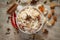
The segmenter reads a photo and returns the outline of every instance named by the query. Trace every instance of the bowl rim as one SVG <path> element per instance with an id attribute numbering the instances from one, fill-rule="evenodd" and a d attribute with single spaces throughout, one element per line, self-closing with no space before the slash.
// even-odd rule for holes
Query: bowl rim
<path id="1" fill-rule="evenodd" d="M 41 30 L 43 28 L 44 22 L 43 20 L 41 27 L 40 25 L 39 29 L 32 33 L 29 32 L 27 33 L 20 29 L 20 27 L 19 27 L 17 23 L 17 25 L 19 30 L 24 33 L 29 34 L 34 34 Z M 16 11 L 16 15 L 20 14 L 19 13 L 20 12 L 24 9 L 27 9 L 25 8 L 30 7 L 34 8 L 39 11 L 40 14 L 41 12 L 41 16 L 44 18 L 43 14 L 38 8 L 31 6 L 26 6 L 20 10 L 19 11 L 18 14 Z M 16 24 L 17 22 L 17 15 L 16 17 Z"/>

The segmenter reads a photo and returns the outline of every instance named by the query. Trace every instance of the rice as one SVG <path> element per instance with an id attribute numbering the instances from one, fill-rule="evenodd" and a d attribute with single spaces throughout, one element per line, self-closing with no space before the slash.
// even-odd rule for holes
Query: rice
<path id="1" fill-rule="evenodd" d="M 40 19 L 38 20 L 38 16 L 40 17 L 39 15 L 41 14 L 35 9 L 31 7 L 26 8 L 23 11 L 19 12 L 19 14 L 17 15 L 18 17 L 17 18 L 19 19 L 17 21 L 18 21 L 18 25 L 22 24 L 21 26 L 24 27 L 22 29 L 25 32 L 30 32 L 30 33 L 33 33 L 35 31 L 38 30 L 40 26 Z M 20 24 L 19 24 L 20 21 Z M 23 25 L 23 26 L 22 25 Z M 20 26 L 19 27 L 20 27 Z M 21 29 L 21 28 L 20 28 Z"/>

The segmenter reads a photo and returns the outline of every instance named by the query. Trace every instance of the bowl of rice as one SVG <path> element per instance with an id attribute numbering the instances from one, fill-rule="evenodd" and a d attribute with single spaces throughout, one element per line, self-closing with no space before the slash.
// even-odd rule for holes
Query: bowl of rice
<path id="1" fill-rule="evenodd" d="M 17 25 L 19 30 L 24 33 L 31 34 L 35 33 L 41 30 L 43 26 L 44 22 L 43 20 L 44 18 L 43 14 L 36 8 L 31 6 L 26 6 L 28 7 L 25 7 L 21 10 L 17 11 L 19 12 L 15 14 L 17 14 L 16 21 Z"/>

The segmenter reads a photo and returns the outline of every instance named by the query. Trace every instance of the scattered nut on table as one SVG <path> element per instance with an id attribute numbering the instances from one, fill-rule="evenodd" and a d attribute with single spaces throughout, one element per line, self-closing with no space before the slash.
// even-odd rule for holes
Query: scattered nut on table
<path id="1" fill-rule="evenodd" d="M 48 15 L 49 20 L 52 16 L 51 12 L 49 15 L 48 13 Z"/>
<path id="2" fill-rule="evenodd" d="M 52 26 L 53 25 L 55 24 L 55 20 L 51 20 L 50 22 Z"/>
<path id="3" fill-rule="evenodd" d="M 56 4 L 55 3 L 51 3 L 50 6 L 51 9 L 55 9 Z"/>
<path id="4" fill-rule="evenodd" d="M 48 20 L 46 24 L 48 26 L 52 26 L 50 22 Z"/>
<path id="5" fill-rule="evenodd" d="M 9 28 L 7 28 L 8 33 L 11 29 Z"/>
<path id="6" fill-rule="evenodd" d="M 56 22 L 57 21 L 57 17 L 55 16 L 53 16 L 53 18 Z"/>
<path id="7" fill-rule="evenodd" d="M 47 21 L 46 25 L 47 23 L 47 26 L 53 26 L 54 25 L 56 21 L 52 19 L 51 21 Z"/>
<path id="8" fill-rule="evenodd" d="M 55 10 L 53 9 L 51 9 L 52 16 L 53 15 L 55 14 Z"/>

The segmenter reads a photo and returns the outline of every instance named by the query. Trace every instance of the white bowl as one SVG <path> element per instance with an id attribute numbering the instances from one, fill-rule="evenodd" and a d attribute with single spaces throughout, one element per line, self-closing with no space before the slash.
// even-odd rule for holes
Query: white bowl
<path id="1" fill-rule="evenodd" d="M 44 17 L 42 13 L 43 12 L 38 11 L 40 10 L 35 7 L 31 6 L 27 6 L 23 8 L 17 12 L 16 11 L 16 15 L 20 14 L 18 13 L 25 9 L 29 7 L 33 7 L 32 8 L 37 10 L 40 14 L 41 19 L 39 20 L 41 20 L 41 24 L 40 28 L 32 33 L 26 31 L 26 32 L 20 29 L 19 25 L 18 24 L 17 19 L 18 15 L 16 18 L 16 22 L 19 30 L 24 33 L 29 34 L 33 34 L 40 31 L 42 28 L 44 24 Z"/>

